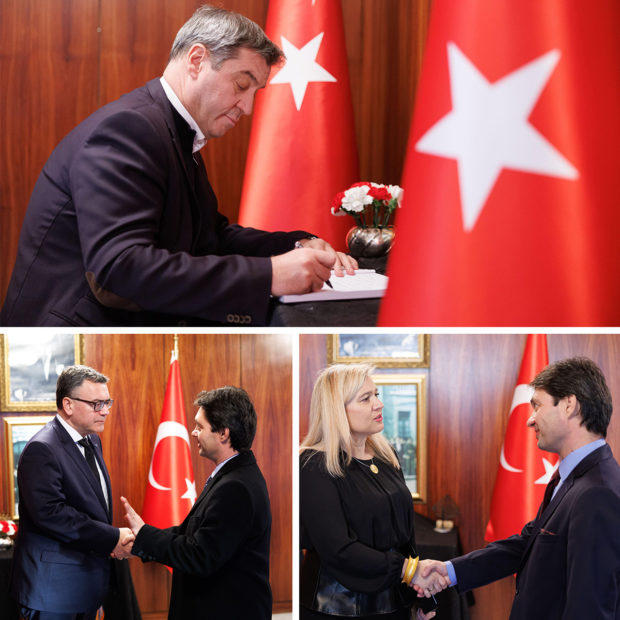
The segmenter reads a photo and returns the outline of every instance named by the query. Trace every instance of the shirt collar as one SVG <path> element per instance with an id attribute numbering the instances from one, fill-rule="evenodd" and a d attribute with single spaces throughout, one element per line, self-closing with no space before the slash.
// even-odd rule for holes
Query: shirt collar
<path id="1" fill-rule="evenodd" d="M 236 453 L 218 465 L 215 468 L 209 478 L 213 478 L 215 475 L 226 463 L 234 458 L 240 454 Z"/>
<path id="2" fill-rule="evenodd" d="M 162 75 L 160 79 L 161 84 L 167 97 L 171 104 L 195 133 L 192 152 L 194 153 L 201 149 L 207 142 L 205 136 L 193 118 L 181 102 L 172 88 Z"/>
<path id="3" fill-rule="evenodd" d="M 562 480 L 565 480 L 579 463 L 587 456 L 595 450 L 606 444 L 605 439 L 601 438 L 578 448 L 566 456 L 559 464 L 559 473 Z"/>
<path id="4" fill-rule="evenodd" d="M 82 435 L 57 413 L 56 417 L 60 423 L 65 429 L 69 434 L 71 438 L 74 442 L 78 442 L 83 438 Z"/>

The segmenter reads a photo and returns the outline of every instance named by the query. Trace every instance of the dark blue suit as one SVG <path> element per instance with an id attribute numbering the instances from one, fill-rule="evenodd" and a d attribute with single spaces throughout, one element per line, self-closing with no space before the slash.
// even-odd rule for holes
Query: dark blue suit
<path id="1" fill-rule="evenodd" d="M 461 593 L 517 572 L 516 592 L 510 618 L 514 620 L 582 620 L 586 618 L 600 620 L 620 620 L 620 467 L 613 457 L 610 447 L 606 445 L 591 453 L 580 462 L 563 483 L 546 509 L 533 521 L 527 524 L 520 535 L 496 542 L 452 561 L 458 581 L 457 588 Z"/>
<path id="2" fill-rule="evenodd" d="M 72 613 L 92 612 L 102 604 L 108 587 L 110 568 L 109 555 L 118 542 L 119 529 L 111 525 L 111 519 L 100 484 L 91 471 L 84 457 L 67 432 L 55 417 L 27 443 L 21 456 L 18 467 L 19 507 L 20 521 L 13 562 L 10 589 L 12 596 L 21 605 L 36 610 Z M 98 462 L 104 475 L 110 500 L 112 495 L 109 477 L 102 456 L 100 438 L 96 435 L 90 435 Z"/>
<path id="3" fill-rule="evenodd" d="M 0 323 L 9 326 L 90 326 L 174 325 L 192 323 L 265 323 L 268 318 L 272 273 L 270 256 L 292 250 L 296 240 L 310 235 L 306 232 L 270 233 L 233 225 L 220 213 L 199 152 L 192 156 L 193 132 L 168 101 L 158 78 L 98 110 L 79 125 L 61 141 L 48 160 L 33 191 L 21 231 L 16 262 L 0 318 Z"/>

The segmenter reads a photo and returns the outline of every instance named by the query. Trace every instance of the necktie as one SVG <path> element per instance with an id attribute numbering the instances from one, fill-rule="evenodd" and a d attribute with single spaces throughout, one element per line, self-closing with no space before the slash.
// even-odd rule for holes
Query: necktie
<path id="1" fill-rule="evenodd" d="M 554 473 L 551 478 L 546 488 L 541 509 L 541 514 L 549 504 L 553 496 L 553 493 L 558 484 L 560 480 L 559 467 Z"/>
<path id="2" fill-rule="evenodd" d="M 205 483 L 203 488 L 203 492 L 204 492 L 212 480 L 212 477 L 210 476 Z"/>
<path id="3" fill-rule="evenodd" d="M 100 477 L 96 462 L 94 451 L 93 447 L 88 437 L 84 437 L 84 438 L 78 441 L 79 444 L 84 447 L 86 460 L 97 481 L 100 482 Z"/>

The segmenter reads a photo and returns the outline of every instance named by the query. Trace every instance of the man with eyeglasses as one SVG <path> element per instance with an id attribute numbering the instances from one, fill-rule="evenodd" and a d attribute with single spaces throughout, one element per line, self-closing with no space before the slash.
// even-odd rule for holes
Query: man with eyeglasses
<path id="1" fill-rule="evenodd" d="M 99 434 L 103 431 L 112 403 L 107 386 L 108 378 L 90 367 L 76 365 L 64 369 L 58 378 L 56 391 L 57 415 L 27 443 L 20 458 L 18 468 L 19 510 L 19 529 L 15 547 L 10 588 L 11 594 L 20 607 L 20 614 L 27 620 L 93 620 L 106 595 L 110 574 L 110 557 L 125 559 L 130 555 L 134 537 L 128 528 L 117 528 L 112 525 L 112 496 L 109 476 L 103 458 Z"/>

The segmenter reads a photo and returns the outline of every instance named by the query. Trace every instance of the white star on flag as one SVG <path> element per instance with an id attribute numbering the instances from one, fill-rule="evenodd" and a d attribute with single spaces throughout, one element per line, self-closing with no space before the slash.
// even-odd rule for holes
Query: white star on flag
<path id="1" fill-rule="evenodd" d="M 191 481 L 185 477 L 185 481 L 187 488 L 186 492 L 181 496 L 181 499 L 186 498 L 191 501 L 192 505 L 195 503 L 197 496 L 195 485 L 195 481 Z"/>
<path id="2" fill-rule="evenodd" d="M 491 84 L 454 43 L 447 43 L 451 93 L 453 109 L 425 133 L 415 146 L 417 151 L 457 160 L 463 225 L 465 232 L 472 230 L 503 168 L 575 180 L 579 175 L 577 169 L 535 128 L 529 123 L 528 118 L 560 58 L 560 51 L 553 50 L 513 71 Z"/>
<path id="3" fill-rule="evenodd" d="M 321 44 L 324 33 L 320 33 L 301 48 L 297 48 L 283 36 L 281 36 L 282 47 L 287 59 L 286 65 L 271 80 L 270 84 L 290 84 L 297 110 L 299 111 L 302 105 L 307 87 L 309 82 L 337 82 L 336 78 L 315 61 Z"/>
<path id="4" fill-rule="evenodd" d="M 552 476 L 559 466 L 559 461 L 553 466 L 547 459 L 543 457 L 542 459 L 545 470 L 545 474 L 535 481 L 534 484 L 538 484 L 547 485 L 550 481 Z"/>

